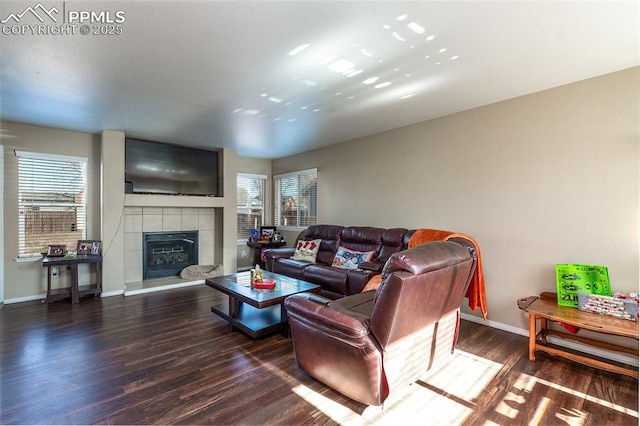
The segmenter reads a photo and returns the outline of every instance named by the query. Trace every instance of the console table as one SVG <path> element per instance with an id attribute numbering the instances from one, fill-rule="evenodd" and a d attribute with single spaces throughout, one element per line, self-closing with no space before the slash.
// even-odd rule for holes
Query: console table
<path id="1" fill-rule="evenodd" d="M 79 303 L 80 296 L 93 295 L 99 295 L 102 290 L 102 256 L 96 255 L 79 255 L 75 258 L 53 257 L 44 257 L 42 261 L 42 266 L 47 268 L 47 302 L 53 302 L 53 301 L 71 297 L 73 303 Z M 69 267 L 71 272 L 71 286 L 67 288 L 56 289 L 52 289 L 52 267 Z M 87 264 L 95 266 L 96 280 L 95 284 L 92 284 L 80 286 L 78 280 L 78 264 Z"/>
<path id="2" fill-rule="evenodd" d="M 576 308 L 557 305 L 557 293 L 545 293 L 539 296 L 534 296 L 518 299 L 517 306 L 529 314 L 529 360 L 535 361 L 535 351 L 540 351 L 565 358 L 594 367 L 638 378 L 638 368 L 623 367 L 612 363 L 591 358 L 548 345 L 547 337 L 551 335 L 567 339 L 571 339 L 595 347 L 631 354 L 638 357 L 637 342 L 635 349 L 603 342 L 580 336 L 548 328 L 548 321 L 556 322 L 591 331 L 638 340 L 639 336 L 639 326 L 637 321 L 632 321 L 604 315 L 581 311 Z M 536 333 L 538 320 L 540 324 L 540 331 Z"/>

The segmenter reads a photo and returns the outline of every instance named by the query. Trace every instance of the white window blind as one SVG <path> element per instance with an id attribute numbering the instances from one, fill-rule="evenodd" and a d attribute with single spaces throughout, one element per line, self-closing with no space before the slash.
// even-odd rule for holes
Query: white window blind
<path id="1" fill-rule="evenodd" d="M 251 229 L 258 229 L 265 224 L 265 214 L 266 188 L 265 190 L 267 176 L 264 175 L 237 173 L 237 240 L 245 242 L 250 238 Z"/>
<path id="2" fill-rule="evenodd" d="M 282 226 L 306 227 L 317 223 L 317 168 L 297 172 L 278 175 L 274 176 L 275 188 L 275 226 Z"/>
<path id="3" fill-rule="evenodd" d="M 18 177 L 19 191 L 18 196 L 19 222 L 18 226 L 19 240 L 19 257 L 32 256 L 46 251 L 48 245 L 54 244 L 65 245 L 68 250 L 76 250 L 78 240 L 86 239 L 86 174 L 87 158 L 18 151 L 14 151 L 18 159 Z"/>

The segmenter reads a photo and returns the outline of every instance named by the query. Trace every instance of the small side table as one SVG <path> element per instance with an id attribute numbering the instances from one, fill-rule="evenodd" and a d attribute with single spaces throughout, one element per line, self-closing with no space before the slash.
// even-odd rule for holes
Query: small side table
<path id="1" fill-rule="evenodd" d="M 517 306 L 529 314 L 529 357 L 530 361 L 535 361 L 535 351 L 540 351 L 565 358 L 594 367 L 638 378 L 639 372 L 637 368 L 627 368 L 581 355 L 548 345 L 546 338 L 550 335 L 573 340 L 596 347 L 630 354 L 638 357 L 638 349 L 629 348 L 563 332 L 554 330 L 548 328 L 548 321 L 557 322 L 591 331 L 638 340 L 639 334 L 639 327 L 638 322 L 582 311 L 575 308 L 557 305 L 557 293 L 543 293 L 539 296 L 532 296 L 518 299 Z M 540 331 L 537 333 L 537 321 L 540 321 Z"/>
<path id="2" fill-rule="evenodd" d="M 66 298 L 71 297 L 73 303 L 79 303 L 80 296 L 93 295 L 99 295 L 102 290 L 102 256 L 96 255 L 79 255 L 75 258 L 53 257 L 44 257 L 42 261 L 42 266 L 47 268 L 47 303 Z M 71 273 L 71 287 L 58 289 L 52 289 L 52 273 L 51 268 L 65 266 L 70 267 Z M 78 264 L 91 264 L 95 265 L 96 280 L 95 284 L 79 286 L 78 277 Z"/>
<path id="3" fill-rule="evenodd" d="M 252 249 L 252 259 L 253 257 L 252 265 L 259 265 L 263 269 L 265 268 L 265 264 L 262 260 L 261 255 L 262 249 L 271 248 L 277 248 L 282 247 L 286 245 L 286 241 L 272 242 L 247 241 L 247 245 Z"/>

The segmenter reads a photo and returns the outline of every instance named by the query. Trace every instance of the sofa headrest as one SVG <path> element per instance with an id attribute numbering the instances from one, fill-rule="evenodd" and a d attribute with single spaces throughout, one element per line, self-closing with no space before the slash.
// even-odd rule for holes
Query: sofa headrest
<path id="1" fill-rule="evenodd" d="M 442 269 L 471 259 L 471 255 L 467 249 L 460 244 L 449 241 L 436 241 L 424 244 L 393 254 L 388 261 L 383 270 L 383 274 L 401 270 L 408 271 L 414 275 L 423 274 L 433 270 Z"/>

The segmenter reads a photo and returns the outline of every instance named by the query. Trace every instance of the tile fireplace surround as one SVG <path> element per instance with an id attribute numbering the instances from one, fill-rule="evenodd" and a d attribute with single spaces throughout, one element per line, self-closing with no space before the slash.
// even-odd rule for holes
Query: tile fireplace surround
<path id="1" fill-rule="evenodd" d="M 176 207 L 131 207 L 125 207 L 124 217 L 125 283 L 141 282 L 143 275 L 143 256 L 142 252 L 143 240 L 143 232 L 198 231 L 199 243 L 198 251 L 200 264 L 214 264 L 215 209 L 191 207 L 184 208 Z"/>

